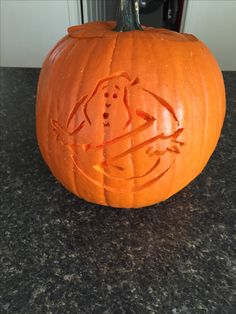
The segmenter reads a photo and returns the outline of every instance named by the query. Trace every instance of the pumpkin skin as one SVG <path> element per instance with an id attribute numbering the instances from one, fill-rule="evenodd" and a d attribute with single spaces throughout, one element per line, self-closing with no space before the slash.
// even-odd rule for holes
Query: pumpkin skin
<path id="1" fill-rule="evenodd" d="M 54 175 L 69 191 L 90 202 L 117 207 L 142 207 L 163 201 L 182 189 L 202 171 L 214 150 L 220 135 L 225 113 L 225 91 L 221 72 L 217 63 L 210 51 L 204 44 L 192 35 L 178 33 L 164 29 L 144 28 L 144 31 L 114 32 L 115 22 L 95 22 L 69 28 L 68 33 L 51 51 L 44 62 L 40 75 L 37 97 L 37 136 L 40 149 L 45 161 Z"/>

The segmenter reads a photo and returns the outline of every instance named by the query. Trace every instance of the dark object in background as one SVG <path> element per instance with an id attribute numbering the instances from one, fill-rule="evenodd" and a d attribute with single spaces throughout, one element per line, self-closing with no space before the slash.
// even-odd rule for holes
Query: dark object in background
<path id="1" fill-rule="evenodd" d="M 158 27 L 162 27 L 170 29 L 177 31 L 180 31 L 181 18 L 182 16 L 184 0 L 139 0 L 140 10 L 140 18 L 141 24 L 149 26 Z"/>
<path id="2" fill-rule="evenodd" d="M 145 14 L 150 13 L 154 11 L 155 11 L 161 7 L 164 1 L 165 0 L 139 0 L 140 13 Z"/>
<path id="3" fill-rule="evenodd" d="M 178 1 L 176 0 L 166 0 L 164 1 L 163 14 L 163 18 L 166 28 L 175 30 L 175 24 L 177 15 L 178 5 Z"/>
<path id="4" fill-rule="evenodd" d="M 138 0 L 140 9 L 140 21 L 142 25 L 155 27 L 158 28 L 166 28 L 171 29 L 175 31 L 180 31 L 180 28 L 184 4 L 184 0 Z M 97 21 L 112 21 L 116 20 L 116 15 L 118 3 L 118 0 L 90 0 L 84 1 L 80 0 L 81 2 L 82 22 Z"/>

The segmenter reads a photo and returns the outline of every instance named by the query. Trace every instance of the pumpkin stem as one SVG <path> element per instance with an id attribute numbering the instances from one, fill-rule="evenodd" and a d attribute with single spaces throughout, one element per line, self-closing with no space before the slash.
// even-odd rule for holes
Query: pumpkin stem
<path id="1" fill-rule="evenodd" d="M 117 13 L 117 17 L 116 19 L 117 23 L 116 27 L 113 31 L 120 32 L 125 32 L 135 30 L 143 30 L 140 23 L 139 18 L 139 0 L 119 0 L 119 3 Z"/>

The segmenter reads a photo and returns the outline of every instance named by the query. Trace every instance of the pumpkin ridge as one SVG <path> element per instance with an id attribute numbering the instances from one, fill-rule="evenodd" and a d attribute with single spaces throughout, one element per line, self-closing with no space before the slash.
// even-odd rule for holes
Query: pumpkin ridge
<path id="1" fill-rule="evenodd" d="M 52 56 L 54 55 L 52 53 L 50 57 L 48 60 L 48 67 L 50 63 L 51 64 L 54 64 L 59 62 L 63 64 L 64 58 L 68 50 L 73 45 L 66 45 L 66 41 L 65 44 L 61 48 L 60 45 L 55 49 L 54 53 L 56 53 L 56 56 Z M 51 132 L 49 132 L 51 123 L 50 122 L 51 113 L 53 109 L 53 107 L 51 106 L 47 106 L 48 110 L 46 110 L 46 120 L 48 123 L 48 127 L 45 131 L 47 134 L 48 139 L 47 144 L 47 153 L 48 159 L 50 164 L 53 163 L 55 164 L 55 160 L 51 157 L 50 148 L 52 145 L 53 140 L 51 137 Z M 49 81 L 50 83 L 54 80 L 55 80 L 56 75 L 59 70 L 54 68 L 53 69 L 51 68 Z M 54 90 L 52 89 L 47 89 L 47 94 L 48 100 L 47 98 L 48 103 L 49 103 L 54 100 L 54 94 L 53 96 Z M 59 53 L 61 53 L 60 58 L 62 59 L 56 59 L 56 57 Z M 71 44 L 75 43 L 72 39 Z M 58 166 L 56 162 L 56 166 L 58 169 Z M 56 51 L 57 49 L 58 49 L 57 54 Z M 43 96 L 46 98 L 46 95 Z"/>
<path id="2" fill-rule="evenodd" d="M 75 41 L 75 43 L 73 47 L 71 48 L 70 49 L 67 55 L 64 60 L 62 67 L 62 71 L 63 73 L 63 69 L 69 61 L 69 58 L 72 54 L 72 57 L 75 49 L 73 48 L 77 48 L 79 43 L 78 41 Z M 73 182 L 72 184 L 73 188 L 79 196 L 80 195 L 81 195 L 80 189 L 79 189 L 77 184 L 76 175 L 74 171 L 72 169 L 72 182 Z M 58 116 L 57 119 L 58 121 Z M 73 54 L 72 52 L 73 50 Z M 73 165 L 72 166 L 73 168 Z"/>
<path id="3" fill-rule="evenodd" d="M 115 37 L 114 44 L 111 55 L 111 57 L 109 65 L 109 76 L 113 75 L 112 74 L 112 64 L 114 55 L 117 45 L 119 35 L 118 33 Z M 107 191 L 103 187 L 105 202 L 108 205 L 110 205 L 108 200 L 108 196 Z M 106 160 L 106 151 L 103 146 L 103 159 Z M 103 136 L 103 143 L 105 140 L 104 141 L 105 131 L 106 133 L 110 132 L 106 128 L 106 132 L 104 129 Z M 103 182 L 105 183 L 104 187 L 106 185 L 106 179 L 103 173 Z"/>
<path id="4" fill-rule="evenodd" d="M 100 41 L 94 40 L 96 41 L 93 41 L 90 47 L 90 49 L 86 54 L 86 58 L 84 62 L 84 68 L 86 69 L 90 61 L 90 55 L 94 53 L 92 52 L 95 51 L 97 46 L 98 46 L 99 42 Z M 75 177 L 76 187 L 78 184 L 80 179 L 77 174 L 76 176 L 76 171 L 73 171 Z M 81 77 L 81 82 L 85 82 L 84 81 L 85 73 L 87 72 L 83 71 Z M 77 91 L 77 94 L 79 94 L 81 89 L 83 89 L 83 84 L 81 83 L 80 86 Z M 76 119 L 72 120 L 74 124 L 74 129 L 75 127 L 75 120 Z M 100 181 L 101 186 L 103 182 L 103 178 L 101 183 Z M 103 198 L 105 199 L 103 192 Z M 88 95 L 83 95 L 84 97 Z M 87 98 L 84 98 L 84 102 L 85 100 Z M 74 168 L 75 166 L 73 162 Z"/>

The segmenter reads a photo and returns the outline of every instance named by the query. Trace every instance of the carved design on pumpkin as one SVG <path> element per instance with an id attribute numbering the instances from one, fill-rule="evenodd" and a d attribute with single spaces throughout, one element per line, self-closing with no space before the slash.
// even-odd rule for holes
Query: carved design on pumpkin
<path id="1" fill-rule="evenodd" d="M 83 96 L 76 102 L 68 116 L 65 127 L 62 126 L 58 120 L 51 119 L 52 130 L 56 135 L 57 140 L 70 151 L 70 155 L 77 171 L 90 182 L 111 192 L 135 192 L 144 189 L 162 178 L 169 170 L 173 165 L 176 159 L 177 155 L 181 153 L 181 147 L 185 144 L 179 139 L 184 129 L 180 127 L 180 123 L 172 106 L 165 100 L 156 94 L 143 87 L 140 83 L 138 78 L 131 80 L 129 76 L 126 72 L 120 72 L 103 79 L 99 80 L 92 92 Z M 85 154 L 89 158 L 94 154 L 102 150 L 109 150 L 113 151 L 115 145 L 119 145 L 127 141 L 131 142 L 129 148 L 113 153 L 112 156 L 106 157 L 98 163 L 91 164 L 94 171 L 100 173 L 105 177 L 119 182 L 123 180 L 136 182 L 133 186 L 128 189 L 113 187 L 112 184 L 102 184 L 87 173 L 80 160 L 81 154 Z M 136 152 L 141 153 L 147 158 L 147 169 L 142 173 L 137 173 L 134 175 L 125 175 L 125 159 Z M 96 124 L 104 127 L 104 140 L 96 143 L 96 138 L 93 134 Z M 162 123 L 161 119 L 165 119 L 165 128 L 167 119 L 170 123 L 168 131 L 162 131 L 161 128 Z M 143 99 L 151 105 L 142 106 L 142 103 L 134 104 L 132 100 Z M 160 165 L 163 158 L 168 155 L 168 165 L 163 169 Z M 94 114 L 94 108 L 99 105 L 100 115 Z M 161 113 L 162 117 L 159 120 L 158 113 Z M 158 170 L 160 166 L 161 171 Z"/>

